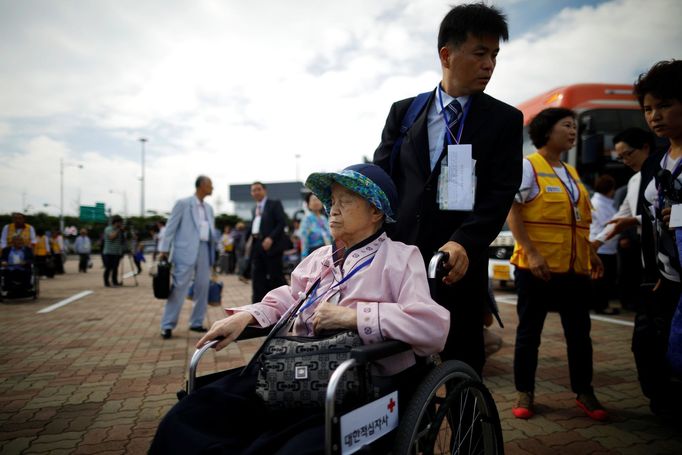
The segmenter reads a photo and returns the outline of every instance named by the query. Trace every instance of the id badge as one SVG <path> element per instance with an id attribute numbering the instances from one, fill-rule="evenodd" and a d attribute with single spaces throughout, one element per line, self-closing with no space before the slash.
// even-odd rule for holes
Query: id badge
<path id="1" fill-rule="evenodd" d="M 575 219 L 577 222 L 581 221 L 581 217 L 579 209 L 577 206 L 572 206 L 573 208 Z"/>
<path id="2" fill-rule="evenodd" d="M 472 148 L 471 144 L 455 144 L 448 145 L 447 154 L 447 161 L 443 160 L 438 185 L 438 202 L 440 210 L 469 211 L 473 210 L 474 205 L 476 180 L 475 175 L 475 161 L 472 157 Z"/>

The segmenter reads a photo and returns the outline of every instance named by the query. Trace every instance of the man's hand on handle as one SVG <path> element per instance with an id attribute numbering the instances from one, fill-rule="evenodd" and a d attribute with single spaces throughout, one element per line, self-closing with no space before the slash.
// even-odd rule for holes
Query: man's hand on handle
<path id="1" fill-rule="evenodd" d="M 448 285 L 452 284 L 462 279 L 468 270 L 469 262 L 468 256 L 466 251 L 462 245 L 453 241 L 449 241 L 438 250 L 448 253 L 449 256 L 446 268 L 449 270 L 448 274 L 443 278 L 443 282 Z"/>

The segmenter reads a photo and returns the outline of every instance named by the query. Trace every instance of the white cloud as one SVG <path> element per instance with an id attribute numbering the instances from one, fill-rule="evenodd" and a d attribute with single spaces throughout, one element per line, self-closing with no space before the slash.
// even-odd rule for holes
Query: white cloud
<path id="1" fill-rule="evenodd" d="M 633 83 L 637 76 L 659 60 L 681 57 L 682 30 L 677 23 L 682 14 L 682 3 L 676 0 L 661 0 L 653 2 L 643 2 L 636 0 L 618 0 L 593 7 L 587 6 L 577 9 L 565 9 L 536 31 L 530 32 L 504 46 L 498 59 L 498 66 L 487 92 L 511 103 L 516 104 L 539 93 L 561 85 L 583 82 Z"/>
<path id="2" fill-rule="evenodd" d="M 211 176 L 224 201 L 229 183 L 293 180 L 298 166 L 301 179 L 312 171 L 337 169 L 373 154 L 391 102 L 434 87 L 440 72 L 435 48 L 438 20 L 449 8 L 443 1 L 373 1 L 321 2 L 219 1 L 84 2 L 77 7 L 61 2 L 0 0 L 0 106 L 0 153 L 11 168 L 22 172 L 0 171 L 2 193 L 16 195 L 0 200 L 0 213 L 20 207 L 24 189 L 33 205 L 49 202 L 58 206 L 58 158 L 85 163 L 83 171 L 68 168 L 65 174 L 65 208 L 70 212 L 79 192 L 83 204 L 103 201 L 122 212 L 122 197 L 108 190 L 127 191 L 129 213 L 139 213 L 139 136 L 148 137 L 146 208 L 168 211 L 174 199 L 191 192 L 193 180 L 200 172 Z M 505 43 L 488 92 L 512 104 L 563 83 L 590 81 L 628 82 L 658 59 L 674 57 L 682 38 L 678 23 L 682 8 L 676 0 L 645 2 L 618 0 L 591 7 L 564 10 L 536 30 Z M 502 8 L 532 8 L 529 1 L 505 0 Z"/>

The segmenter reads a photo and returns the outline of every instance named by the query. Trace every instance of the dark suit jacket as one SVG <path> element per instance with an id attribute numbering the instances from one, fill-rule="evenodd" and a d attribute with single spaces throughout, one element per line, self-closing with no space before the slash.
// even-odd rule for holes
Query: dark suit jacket
<path id="1" fill-rule="evenodd" d="M 474 210 L 470 212 L 439 210 L 436 201 L 436 188 L 441 165 L 436 165 L 434 172 L 430 171 L 427 125 L 427 113 L 435 98 L 435 89 L 426 107 L 406 134 L 395 165 L 392 177 L 398 189 L 400 204 L 397 223 L 390 233 L 393 239 L 418 246 L 426 260 L 446 242 L 452 240 L 462 245 L 466 249 L 471 265 L 479 259 L 487 264 L 487 248 L 500 231 L 521 182 L 522 168 L 523 117 L 520 111 L 483 93 L 472 95 L 470 109 L 463 128 L 461 143 L 472 145 L 472 154 L 476 162 L 477 183 Z M 389 173 L 391 149 L 398 136 L 402 120 L 414 97 L 394 103 L 389 113 L 382 135 L 382 140 L 374 155 L 374 162 Z"/>
<path id="2" fill-rule="evenodd" d="M 280 201 L 268 198 L 265 203 L 264 209 L 261 215 L 260 234 L 261 238 L 270 237 L 273 241 L 273 245 L 267 254 L 275 254 L 283 252 L 287 247 L 286 235 L 284 231 L 286 224 L 286 216 L 284 212 L 283 207 Z M 252 225 L 255 217 L 255 205 L 252 211 Z"/>

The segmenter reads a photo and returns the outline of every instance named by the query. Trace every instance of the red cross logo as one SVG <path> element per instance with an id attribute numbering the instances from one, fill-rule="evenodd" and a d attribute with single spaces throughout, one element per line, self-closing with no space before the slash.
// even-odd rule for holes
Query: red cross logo
<path id="1" fill-rule="evenodd" d="M 387 410 L 388 408 L 390 412 L 393 413 L 394 407 L 396 406 L 396 402 L 391 398 L 388 405 L 387 406 Z"/>

